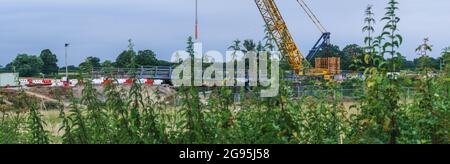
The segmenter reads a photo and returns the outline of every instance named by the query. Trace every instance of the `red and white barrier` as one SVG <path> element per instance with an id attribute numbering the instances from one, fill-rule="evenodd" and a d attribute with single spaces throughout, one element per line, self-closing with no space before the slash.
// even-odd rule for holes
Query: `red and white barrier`
<path id="1" fill-rule="evenodd" d="M 43 80 L 24 79 L 20 79 L 19 82 L 21 86 L 34 86 L 38 85 L 55 86 L 53 87 L 60 86 L 75 86 L 80 82 L 77 80 L 69 80 L 69 82 L 64 81 L 60 80 L 43 79 Z M 97 85 L 105 85 L 109 83 L 114 83 L 122 85 L 130 85 L 134 83 L 133 79 L 121 79 L 113 80 L 101 78 L 102 79 L 94 79 L 92 80 L 92 84 Z M 161 85 L 163 82 L 163 80 L 143 79 L 139 79 L 140 84 L 151 85 Z"/>
<path id="2" fill-rule="evenodd" d="M 112 82 L 117 84 L 126 85 L 130 85 L 134 83 L 133 79 L 118 79 L 114 80 L 104 79 L 96 79 L 92 80 L 92 83 L 96 85 L 104 85 Z M 163 82 L 163 80 L 144 79 L 143 79 L 139 79 L 139 83 L 149 85 L 161 85 Z"/>
<path id="3" fill-rule="evenodd" d="M 23 86 L 34 86 L 38 85 L 43 86 L 74 86 L 78 84 L 78 80 L 71 80 L 68 82 L 67 82 L 60 80 L 42 79 L 42 80 L 24 79 L 20 79 L 19 82 L 20 85 Z"/>

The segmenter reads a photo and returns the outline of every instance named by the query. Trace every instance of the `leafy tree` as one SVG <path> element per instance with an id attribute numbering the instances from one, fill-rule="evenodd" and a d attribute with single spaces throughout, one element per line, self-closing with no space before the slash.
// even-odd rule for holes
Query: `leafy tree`
<path id="1" fill-rule="evenodd" d="M 450 46 L 445 48 L 442 50 L 442 55 L 444 56 L 450 54 Z"/>
<path id="2" fill-rule="evenodd" d="M 340 57 L 342 56 L 342 52 L 339 47 L 340 46 L 329 44 L 331 45 L 326 46 L 321 50 L 317 53 L 316 57 L 324 58 L 327 57 Z M 312 62 L 314 62 L 314 59 L 312 59 Z"/>
<path id="3" fill-rule="evenodd" d="M 390 59 L 385 60 L 389 63 L 393 63 L 394 62 L 398 63 L 398 70 L 404 70 L 406 69 L 415 70 L 416 66 L 416 63 L 413 61 L 411 61 L 407 60 L 405 56 L 397 56 L 399 57 L 395 57 Z"/>
<path id="4" fill-rule="evenodd" d="M 112 73 L 115 69 L 114 68 L 114 63 L 109 60 L 106 60 L 102 63 L 101 64 L 102 71 L 108 74 Z"/>
<path id="5" fill-rule="evenodd" d="M 134 61 L 136 56 L 136 52 L 134 50 L 134 44 L 133 44 L 131 39 L 129 39 L 129 41 L 128 50 L 122 52 L 117 58 L 115 64 L 116 67 L 121 68 L 129 68 L 134 66 L 135 65 Z"/>
<path id="6" fill-rule="evenodd" d="M 414 64 L 416 67 L 416 69 L 425 70 L 431 71 L 433 69 L 435 70 L 439 70 L 440 68 L 440 62 L 442 62 L 438 59 L 427 56 L 421 56 L 421 57 L 414 59 Z"/>
<path id="7" fill-rule="evenodd" d="M 134 53 L 129 51 L 123 51 L 117 58 L 115 62 L 115 66 L 119 68 L 124 68 L 129 66 L 132 61 L 132 59 L 134 55 Z"/>
<path id="8" fill-rule="evenodd" d="M 402 66 L 401 69 L 404 70 L 415 70 L 416 68 L 416 63 L 415 65 L 414 61 L 407 60 L 404 56 L 403 58 L 402 62 Z"/>
<path id="9" fill-rule="evenodd" d="M 114 66 L 113 62 L 112 62 L 109 60 L 105 60 L 101 65 L 101 67 L 106 68 L 113 68 Z"/>
<path id="10" fill-rule="evenodd" d="M 441 62 L 440 58 L 431 58 L 431 68 L 433 68 L 435 70 L 440 70 L 440 66 Z"/>
<path id="11" fill-rule="evenodd" d="M 43 63 L 42 72 L 44 74 L 48 75 L 53 74 L 57 74 L 58 72 L 58 68 L 57 64 L 58 60 L 56 55 L 52 53 L 49 49 L 46 49 L 41 52 L 40 56 L 39 56 Z"/>
<path id="12" fill-rule="evenodd" d="M 173 63 L 163 60 L 158 60 L 158 66 L 172 66 L 173 64 Z"/>
<path id="13" fill-rule="evenodd" d="M 69 65 L 68 68 L 69 71 L 77 71 L 78 69 L 79 68 L 73 65 Z M 65 70 L 65 67 L 61 67 L 60 70 Z"/>
<path id="14" fill-rule="evenodd" d="M 13 62 L 9 63 L 5 68 L 9 71 L 13 71 L 18 72 L 21 77 L 30 77 L 39 75 L 40 72 L 41 74 L 41 69 L 44 64 L 40 57 L 24 54 L 19 54 L 14 60 Z"/>
<path id="15" fill-rule="evenodd" d="M 158 66 L 158 60 L 154 52 L 150 50 L 140 50 L 142 51 L 138 51 L 138 53 L 136 57 L 136 63 L 140 66 Z"/>
<path id="16" fill-rule="evenodd" d="M 87 57 L 84 62 L 79 65 L 79 68 L 84 72 L 90 72 L 93 68 L 97 68 L 101 67 L 100 60 L 99 58 L 90 56 L 91 57 Z"/>
<path id="17" fill-rule="evenodd" d="M 341 69 L 346 70 L 356 70 L 356 68 L 366 67 L 369 65 L 360 61 L 364 61 L 364 48 L 356 44 L 351 44 L 344 47 L 344 49 L 342 51 L 343 56 L 340 56 L 341 60 Z"/>

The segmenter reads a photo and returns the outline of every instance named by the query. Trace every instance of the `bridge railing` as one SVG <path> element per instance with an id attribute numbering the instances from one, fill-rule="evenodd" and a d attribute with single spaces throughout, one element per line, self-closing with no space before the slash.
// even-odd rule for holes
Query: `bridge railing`
<path id="1" fill-rule="evenodd" d="M 166 66 L 152 66 L 150 67 L 128 68 L 93 68 L 91 74 L 93 79 L 94 78 L 110 77 L 115 78 L 129 78 L 135 76 L 138 78 L 151 79 L 158 79 L 167 80 L 171 77 L 174 67 Z"/>

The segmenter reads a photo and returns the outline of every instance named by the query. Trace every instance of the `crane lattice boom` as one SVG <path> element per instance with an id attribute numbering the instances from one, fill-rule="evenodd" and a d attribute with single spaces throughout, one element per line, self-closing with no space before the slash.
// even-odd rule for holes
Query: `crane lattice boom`
<path id="1" fill-rule="evenodd" d="M 304 57 L 295 43 L 293 38 L 290 33 L 284 20 L 277 6 L 273 0 L 254 0 L 266 24 L 268 29 L 271 33 L 277 45 L 282 52 L 287 55 L 288 58 L 291 65 L 297 73 L 301 73 L 304 66 L 303 62 L 308 63 L 307 59 L 303 61 Z"/>

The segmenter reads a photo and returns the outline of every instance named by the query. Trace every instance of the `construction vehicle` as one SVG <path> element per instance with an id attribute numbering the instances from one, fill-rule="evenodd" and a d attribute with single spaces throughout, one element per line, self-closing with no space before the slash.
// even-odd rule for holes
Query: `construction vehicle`
<path id="1" fill-rule="evenodd" d="M 287 57 L 290 64 L 293 68 L 296 75 L 316 76 L 323 76 L 327 80 L 331 80 L 332 75 L 339 73 L 340 59 L 336 58 L 317 58 L 315 64 L 315 68 L 311 68 L 311 61 L 323 47 L 330 44 L 330 39 L 331 33 L 326 30 L 317 17 L 303 0 L 297 0 L 298 3 L 322 34 L 322 35 L 318 40 L 305 58 L 300 51 L 287 27 L 286 23 L 283 18 L 274 0 L 254 0 L 264 20 L 268 29 L 272 35 L 277 46 L 281 51 Z"/>

